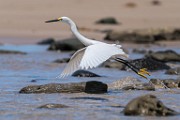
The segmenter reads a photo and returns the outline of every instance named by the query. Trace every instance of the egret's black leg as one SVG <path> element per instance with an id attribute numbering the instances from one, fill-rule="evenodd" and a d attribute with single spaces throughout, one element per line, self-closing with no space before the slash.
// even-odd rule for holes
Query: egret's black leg
<path id="1" fill-rule="evenodd" d="M 148 69 L 144 68 L 140 69 L 136 67 L 129 62 L 123 59 L 119 58 L 115 58 L 115 60 L 124 64 L 134 71 L 134 72 L 143 77 L 147 79 L 147 77 L 143 74 L 146 74 L 150 76 L 150 73 L 146 70 Z"/>
<path id="2" fill-rule="evenodd" d="M 127 66 L 136 73 L 138 74 L 139 69 L 133 65 L 129 62 L 120 58 L 115 58 L 115 60 L 124 64 Z"/>

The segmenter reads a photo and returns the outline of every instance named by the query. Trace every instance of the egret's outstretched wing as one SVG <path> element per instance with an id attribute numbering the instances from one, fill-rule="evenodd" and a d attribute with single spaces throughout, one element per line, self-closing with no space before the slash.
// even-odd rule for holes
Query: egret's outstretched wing
<path id="1" fill-rule="evenodd" d="M 87 47 L 85 51 L 84 55 L 80 63 L 80 68 L 83 69 L 93 68 L 98 66 L 107 60 L 111 57 L 115 55 L 120 55 L 127 56 L 126 52 L 125 54 L 124 52 L 120 47 L 120 46 L 113 44 L 109 44 L 104 43 L 100 44 L 95 44 Z"/>
<path id="2" fill-rule="evenodd" d="M 85 51 L 86 47 L 84 48 L 83 48 L 74 53 L 74 54 L 71 58 L 69 62 L 66 66 L 65 68 L 59 77 L 62 78 L 71 74 L 77 70 L 79 69 L 79 67 L 80 63 Z"/>

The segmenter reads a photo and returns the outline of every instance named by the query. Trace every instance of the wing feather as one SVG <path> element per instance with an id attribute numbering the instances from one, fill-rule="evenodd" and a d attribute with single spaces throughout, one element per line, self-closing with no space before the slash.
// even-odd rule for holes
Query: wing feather
<path id="1" fill-rule="evenodd" d="M 66 66 L 62 73 L 61 73 L 60 77 L 64 77 L 71 74 L 77 70 L 80 69 L 84 69 L 93 68 L 98 66 L 104 62 L 111 57 L 115 55 L 119 55 L 128 56 L 124 52 L 120 47 L 122 46 L 114 44 L 99 43 L 99 44 L 90 45 L 90 46 L 83 48 L 77 51 L 71 58 L 69 62 Z"/>
<path id="2" fill-rule="evenodd" d="M 110 44 L 102 43 L 100 44 L 95 44 L 87 47 L 85 51 L 84 55 L 80 63 L 80 68 L 83 69 L 93 68 L 98 66 L 102 63 L 104 62 L 111 57 L 115 55 L 126 55 L 122 49 L 120 47 L 122 46 L 118 46 L 114 44 Z"/>
<path id="3" fill-rule="evenodd" d="M 71 74 L 77 70 L 79 69 L 79 65 L 84 54 L 86 48 L 87 47 L 83 48 L 74 53 L 69 62 L 66 66 L 65 68 L 59 77 L 62 78 Z"/>

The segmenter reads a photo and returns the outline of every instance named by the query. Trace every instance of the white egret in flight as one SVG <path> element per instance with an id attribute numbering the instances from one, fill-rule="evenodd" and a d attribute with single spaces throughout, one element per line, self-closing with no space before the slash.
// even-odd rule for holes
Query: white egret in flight
<path id="1" fill-rule="evenodd" d="M 75 23 L 69 18 L 67 17 L 62 17 L 52 20 L 46 21 L 46 23 L 55 22 L 61 21 L 66 23 L 69 25 L 72 32 L 86 47 L 83 48 L 74 53 L 69 62 L 61 74 L 60 77 L 64 77 L 70 75 L 74 72 L 79 69 L 83 69 L 94 68 L 98 66 L 110 58 L 117 55 L 125 57 L 129 57 L 128 56 L 121 48 L 121 45 L 113 44 L 109 44 L 102 42 L 89 39 L 85 37 L 79 33 Z M 145 70 L 147 69 L 138 69 L 127 61 L 120 58 L 114 58 L 115 60 L 123 63 L 128 66 L 135 72 L 139 75 L 145 77 L 145 78 L 147 77 L 143 74 L 150 74 Z"/>

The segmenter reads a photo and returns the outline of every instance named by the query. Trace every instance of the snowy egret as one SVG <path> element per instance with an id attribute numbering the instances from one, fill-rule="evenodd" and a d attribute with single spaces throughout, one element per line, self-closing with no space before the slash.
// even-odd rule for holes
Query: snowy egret
<path id="1" fill-rule="evenodd" d="M 123 59 L 115 57 L 116 55 L 122 56 L 127 58 L 128 56 L 123 50 L 121 47 L 121 45 L 113 44 L 109 44 L 102 42 L 89 39 L 85 37 L 79 33 L 75 23 L 69 18 L 67 17 L 62 17 L 52 20 L 46 21 L 46 23 L 55 22 L 61 21 L 66 23 L 69 25 L 72 32 L 86 47 L 81 49 L 74 53 L 69 62 L 59 77 L 64 77 L 70 75 L 74 72 L 79 69 L 83 69 L 94 68 L 98 66 L 110 58 L 114 58 L 117 61 L 123 63 L 129 67 L 135 72 L 139 75 L 145 78 L 147 77 L 143 74 L 150 74 L 145 70 L 147 69 L 138 69 L 127 61 Z"/>

